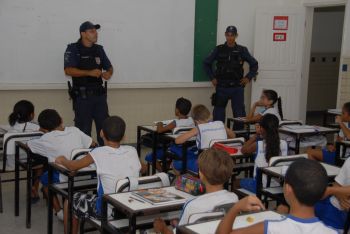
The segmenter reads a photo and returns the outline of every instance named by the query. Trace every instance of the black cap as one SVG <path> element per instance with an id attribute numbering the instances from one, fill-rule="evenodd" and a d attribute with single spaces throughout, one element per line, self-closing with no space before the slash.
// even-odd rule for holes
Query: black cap
<path id="1" fill-rule="evenodd" d="M 89 21 L 87 21 L 83 23 L 80 26 L 79 30 L 80 32 L 84 32 L 89 29 L 99 29 L 101 26 L 98 24 L 95 25 Z"/>
<path id="2" fill-rule="evenodd" d="M 237 34 L 237 28 L 234 26 L 228 26 L 226 29 L 226 33 L 230 33 Z"/>

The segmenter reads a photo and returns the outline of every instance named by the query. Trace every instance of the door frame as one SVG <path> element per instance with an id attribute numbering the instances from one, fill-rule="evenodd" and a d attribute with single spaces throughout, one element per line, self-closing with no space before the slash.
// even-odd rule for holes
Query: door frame
<path id="1" fill-rule="evenodd" d="M 303 115 L 301 119 L 305 121 L 306 120 L 307 102 L 309 77 L 309 73 L 311 50 L 312 35 L 313 23 L 314 9 L 318 7 L 322 7 L 343 6 L 348 7 L 348 0 L 304 0 L 303 6 L 306 7 L 305 25 L 303 59 L 303 63 L 302 61 L 303 66 L 301 70 L 302 71 L 301 84 L 302 84 L 300 88 L 301 92 L 300 102 L 299 104 L 300 112 Z M 342 42 L 340 54 L 340 63 L 338 75 L 337 101 L 336 105 L 339 109 L 340 101 L 340 94 L 342 71 L 343 58 L 344 42 L 344 38 L 345 26 L 350 26 L 345 24 L 346 20 L 347 20 L 346 15 L 346 10 L 345 8 L 344 22 L 342 36 Z"/>

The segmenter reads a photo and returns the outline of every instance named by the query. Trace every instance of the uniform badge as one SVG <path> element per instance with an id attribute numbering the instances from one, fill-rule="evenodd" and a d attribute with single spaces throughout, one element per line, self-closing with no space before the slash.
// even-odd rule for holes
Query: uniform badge
<path id="1" fill-rule="evenodd" d="M 95 60 L 98 66 L 99 64 L 100 66 L 101 62 L 100 57 L 95 57 Z"/>

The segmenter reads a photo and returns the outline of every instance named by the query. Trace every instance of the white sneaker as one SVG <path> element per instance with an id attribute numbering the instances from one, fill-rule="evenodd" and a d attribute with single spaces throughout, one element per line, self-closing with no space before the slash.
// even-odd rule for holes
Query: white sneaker
<path id="1" fill-rule="evenodd" d="M 61 221 L 65 220 L 64 219 L 64 215 L 63 210 L 62 208 L 60 211 L 56 213 L 57 218 Z"/>

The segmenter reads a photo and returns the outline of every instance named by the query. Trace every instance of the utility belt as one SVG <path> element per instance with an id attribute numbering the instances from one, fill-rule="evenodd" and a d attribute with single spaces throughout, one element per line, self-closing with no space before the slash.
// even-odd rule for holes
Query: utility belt
<path id="1" fill-rule="evenodd" d="M 85 99 L 92 96 L 99 96 L 106 95 L 107 93 L 107 82 L 104 83 L 104 86 L 100 85 L 96 86 L 98 87 L 80 86 L 73 86 L 73 88 L 71 84 L 68 80 L 68 92 L 70 97 L 73 101 L 78 98 L 82 98 Z"/>
<path id="2" fill-rule="evenodd" d="M 232 79 L 223 79 L 217 78 L 217 87 L 224 88 L 240 87 L 244 87 L 240 84 L 240 80 Z"/>

